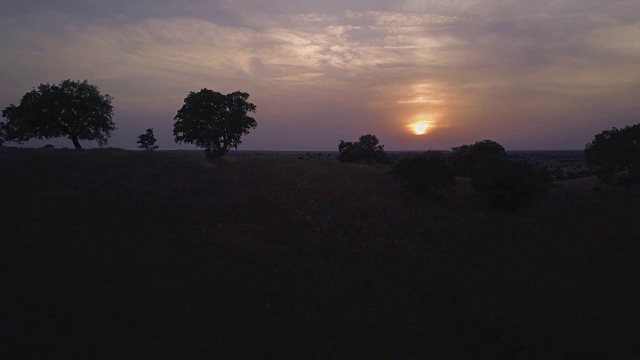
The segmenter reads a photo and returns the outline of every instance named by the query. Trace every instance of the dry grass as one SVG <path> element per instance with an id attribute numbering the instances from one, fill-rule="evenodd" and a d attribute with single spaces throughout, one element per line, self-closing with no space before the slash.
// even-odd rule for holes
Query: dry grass
<path id="1" fill-rule="evenodd" d="M 202 158 L 114 150 L 90 151 L 0 149 L 2 225 L 1 230 L 0 269 L 3 279 L 6 349 L 10 358 L 129 358 L 140 357 L 181 358 L 242 357 L 265 358 L 529 358 L 632 357 L 639 341 L 632 330 L 638 322 L 638 243 L 640 203 L 636 197 L 611 190 L 575 192 L 557 186 L 549 199 L 534 204 L 516 215 L 491 210 L 473 201 L 466 181 L 432 199 L 417 199 L 400 191 L 385 169 L 342 164 L 326 159 L 302 160 L 286 156 L 242 156 L 209 163 Z"/>

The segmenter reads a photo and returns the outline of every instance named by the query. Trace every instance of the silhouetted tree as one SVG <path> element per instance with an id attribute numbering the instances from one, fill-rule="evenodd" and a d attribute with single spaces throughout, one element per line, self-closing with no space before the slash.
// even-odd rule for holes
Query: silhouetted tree
<path id="1" fill-rule="evenodd" d="M 409 191 L 421 194 L 427 194 L 436 189 L 455 185 L 456 181 L 452 170 L 445 156 L 439 151 L 430 150 L 418 155 L 413 155 L 400 159 L 393 167 L 392 173 L 398 180 L 403 188 Z"/>
<path id="2" fill-rule="evenodd" d="M 357 142 L 346 142 L 341 139 L 338 147 L 339 153 L 337 159 L 342 162 L 355 163 L 363 162 L 369 164 L 387 164 L 389 161 L 383 145 L 379 145 L 379 141 L 376 136 L 369 134 L 365 135 L 362 135 Z"/>
<path id="3" fill-rule="evenodd" d="M 585 159 L 589 167 L 598 177 L 603 182 L 611 185 L 629 187 L 640 184 L 640 124 L 635 124 L 621 129 L 615 128 L 603 131 L 595 136 L 594 140 L 587 144 L 584 151 Z"/>
<path id="4" fill-rule="evenodd" d="M 59 85 L 41 84 L 23 96 L 18 107 L 12 104 L 2 111 L 2 116 L 8 120 L 2 126 L 7 140 L 14 141 L 21 143 L 33 138 L 44 139 L 65 136 L 71 139 L 76 149 L 82 148 L 78 140 L 96 140 L 100 146 L 105 145 L 112 132 L 116 129 L 115 124 L 112 119 L 113 115 L 112 97 L 108 94 L 102 95 L 96 86 L 90 84 L 86 81 L 78 81 L 64 80 Z"/>
<path id="5" fill-rule="evenodd" d="M 450 157 L 453 170 L 456 175 L 469 177 L 473 175 L 476 167 L 486 158 L 491 155 L 500 156 L 506 156 L 506 152 L 504 147 L 498 143 L 492 140 L 482 140 L 470 145 L 464 145 L 452 148 L 453 153 Z"/>
<path id="6" fill-rule="evenodd" d="M 524 161 L 511 160 L 503 156 L 491 155 L 484 159 L 478 166 L 471 180 L 471 187 L 478 197 L 485 200 L 492 206 L 503 210 L 514 211 L 527 201 L 540 197 L 545 194 L 549 187 L 552 179 L 545 169 L 539 169 Z"/>
<path id="7" fill-rule="evenodd" d="M 139 148 L 142 149 L 149 151 L 152 151 L 158 148 L 158 145 L 156 145 L 156 141 L 157 141 L 154 135 L 153 130 L 152 128 L 148 128 L 145 133 L 138 136 L 138 140 L 137 142 Z"/>
<path id="8" fill-rule="evenodd" d="M 250 94 L 238 91 L 225 95 L 205 88 L 197 92 L 190 92 L 174 119 L 175 120 L 173 134 L 177 143 L 186 143 L 193 144 L 204 149 L 207 157 L 220 157 L 226 154 L 231 147 L 236 148 L 241 144 L 241 136 L 248 134 L 249 130 L 258 127 L 255 119 L 249 116 L 248 113 L 255 113 L 257 106 L 247 101 Z"/>
<path id="9" fill-rule="evenodd" d="M 5 136 L 4 123 L 0 122 L 0 147 L 2 147 L 4 143 L 5 139 Z"/>

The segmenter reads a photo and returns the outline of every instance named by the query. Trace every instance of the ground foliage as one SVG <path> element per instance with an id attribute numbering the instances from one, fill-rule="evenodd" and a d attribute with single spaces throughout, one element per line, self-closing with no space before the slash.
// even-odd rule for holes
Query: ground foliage
<path id="1" fill-rule="evenodd" d="M 403 193 L 385 169 L 349 165 L 326 159 L 299 160 L 294 156 L 229 156 L 216 161 L 159 152 L 0 148 L 0 207 L 0 271 L 3 281 L 3 354 L 8 358 L 366 358 L 632 358 L 637 352 L 640 290 L 637 286 L 640 224 L 637 220 L 640 201 L 628 193 L 606 188 L 596 192 L 554 188 L 548 199 L 534 203 L 517 214 L 493 210 L 475 201 L 464 178 L 440 202 L 432 202 Z"/>
<path id="2" fill-rule="evenodd" d="M 421 154 L 415 154 L 399 159 L 393 166 L 392 173 L 398 180 L 403 188 L 413 193 L 425 195 L 429 194 L 434 190 L 455 185 L 456 181 L 452 170 L 444 154 L 439 151 L 430 150 Z"/>
<path id="3" fill-rule="evenodd" d="M 526 203 L 542 197 L 548 192 L 551 181 L 551 177 L 544 168 L 537 168 L 525 161 L 519 160 L 512 160 L 505 157 L 492 155 L 483 160 L 477 167 L 471 180 L 471 186 L 477 196 L 484 200 L 492 206 L 502 210 L 514 211 Z"/>

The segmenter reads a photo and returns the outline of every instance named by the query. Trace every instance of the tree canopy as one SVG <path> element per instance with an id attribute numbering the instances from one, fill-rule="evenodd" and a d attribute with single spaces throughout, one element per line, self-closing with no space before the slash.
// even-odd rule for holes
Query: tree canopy
<path id="1" fill-rule="evenodd" d="M 338 147 L 339 153 L 337 159 L 342 162 L 356 163 L 360 162 L 364 162 L 368 164 L 381 163 L 388 163 L 388 159 L 383 145 L 380 145 L 378 139 L 375 135 L 367 134 L 361 136 L 357 142 L 346 142 L 341 139 Z"/>
<path id="2" fill-rule="evenodd" d="M 472 176 L 476 168 L 483 160 L 492 155 L 499 156 L 506 156 L 505 148 L 500 144 L 492 140 L 482 140 L 470 145 L 464 145 L 452 148 L 453 152 L 450 159 L 454 173 L 459 176 L 464 176 L 468 177 Z"/>
<path id="3" fill-rule="evenodd" d="M 156 145 L 157 140 L 156 139 L 152 128 L 148 128 L 145 133 L 138 136 L 138 142 L 137 140 L 138 148 L 143 149 L 148 151 L 152 151 L 158 148 L 158 145 Z"/>
<path id="4" fill-rule="evenodd" d="M 587 164 L 603 182 L 612 185 L 629 187 L 640 184 L 640 124 L 636 124 L 619 129 L 614 127 L 610 130 L 606 130 L 596 135 L 590 143 L 586 144 L 584 152 Z"/>
<path id="5" fill-rule="evenodd" d="M 116 129 L 115 124 L 112 119 L 113 115 L 112 97 L 107 94 L 102 95 L 95 85 L 89 84 L 87 80 L 81 81 L 64 80 L 59 85 L 42 84 L 25 94 L 22 98 L 18 106 L 11 104 L 2 111 L 2 117 L 6 118 L 8 122 L 0 124 L 6 140 L 21 143 L 33 138 L 44 139 L 66 136 L 72 141 L 76 150 L 81 148 L 79 140 L 97 141 L 100 146 L 105 145 L 112 132 Z"/>
<path id="6" fill-rule="evenodd" d="M 256 112 L 256 105 L 248 102 L 249 94 L 240 91 L 224 94 L 204 88 L 198 92 L 190 92 L 184 100 L 183 106 L 178 111 L 175 119 L 173 134 L 177 143 L 188 143 L 203 148 L 207 157 L 220 157 L 226 154 L 230 148 L 236 148 L 242 143 L 241 136 L 248 134 L 250 130 L 256 128 L 257 124 L 254 118 L 247 114 Z"/>

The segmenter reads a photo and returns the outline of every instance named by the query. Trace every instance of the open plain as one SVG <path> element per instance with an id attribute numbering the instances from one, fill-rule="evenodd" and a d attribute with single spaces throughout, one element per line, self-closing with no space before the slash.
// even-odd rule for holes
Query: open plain
<path id="1" fill-rule="evenodd" d="M 635 194 L 599 186 L 594 177 L 556 182 L 549 196 L 515 213 L 493 210 L 473 198 L 467 179 L 459 178 L 457 187 L 425 199 L 402 192 L 386 168 L 344 164 L 326 157 L 299 159 L 297 155 L 229 156 L 215 162 L 194 156 L 118 150 L 68 150 L 0 148 L 0 273 L 2 280 L 3 336 L 7 358 L 297 358 L 301 359 L 388 358 L 631 358 L 638 354 L 640 313 L 639 260 L 640 198 Z"/>

